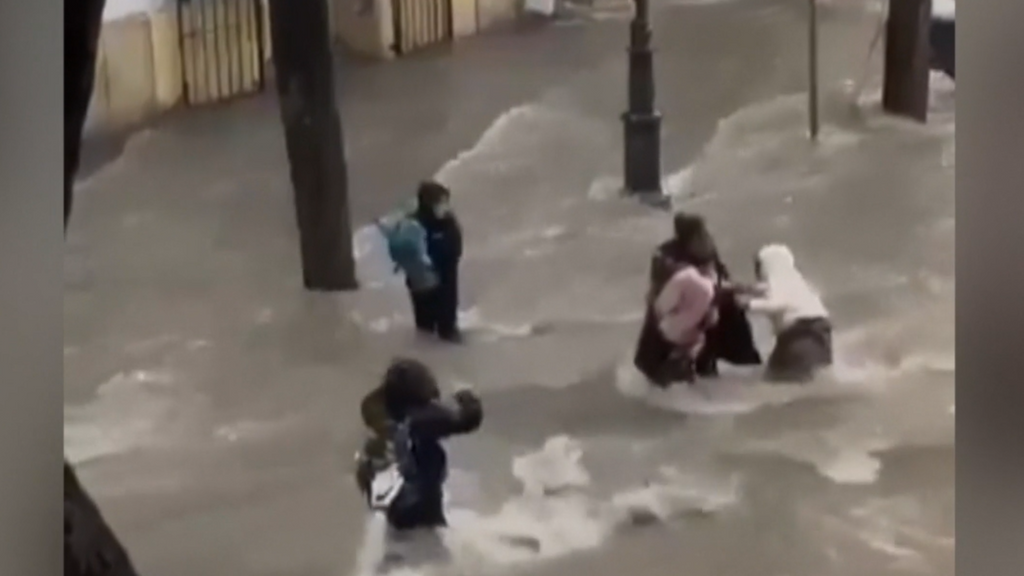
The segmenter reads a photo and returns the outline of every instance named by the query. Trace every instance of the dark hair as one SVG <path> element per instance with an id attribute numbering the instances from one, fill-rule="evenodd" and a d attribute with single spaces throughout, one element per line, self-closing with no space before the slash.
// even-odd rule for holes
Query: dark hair
<path id="1" fill-rule="evenodd" d="M 450 190 L 444 185 L 432 180 L 420 182 L 417 193 L 417 202 L 420 209 L 432 208 L 444 200 L 450 197 Z"/>
<path id="2" fill-rule="evenodd" d="M 675 236 L 675 241 L 685 260 L 695 266 L 701 267 L 714 264 L 718 257 L 717 250 L 714 240 L 706 226 L 705 220 L 701 216 L 679 212 L 673 217 L 673 224 Z"/>
<path id="3" fill-rule="evenodd" d="M 381 386 L 386 411 L 392 419 L 400 420 L 404 418 L 408 409 L 423 405 L 440 397 L 440 390 L 436 379 L 430 368 L 418 360 L 406 358 L 395 358 L 385 372 Z"/>

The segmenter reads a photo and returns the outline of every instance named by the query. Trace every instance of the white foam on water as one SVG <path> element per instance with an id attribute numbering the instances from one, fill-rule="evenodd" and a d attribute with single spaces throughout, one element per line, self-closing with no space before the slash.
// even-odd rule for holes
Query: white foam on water
<path id="1" fill-rule="evenodd" d="M 485 516 L 466 511 L 453 511 L 450 544 L 456 556 L 474 558 L 486 565 L 507 565 L 547 560 L 599 547 L 621 527 L 656 520 L 666 521 L 685 512 L 712 513 L 735 503 L 739 496 L 737 483 L 704 480 L 679 474 L 672 470 L 661 470 L 657 480 L 642 486 L 632 486 L 619 491 L 607 499 L 598 499 L 588 493 L 592 480 L 582 463 L 583 448 L 576 438 L 557 436 L 547 440 L 540 451 L 518 457 L 513 462 L 513 473 L 523 486 L 522 494 L 507 501 L 495 515 Z"/>
<path id="2" fill-rule="evenodd" d="M 357 551 L 356 567 L 353 576 L 373 576 L 377 574 L 384 562 L 387 551 L 387 538 L 389 529 L 386 516 L 381 513 L 372 513 L 368 515 L 364 529 L 363 540 Z"/>
<path id="3" fill-rule="evenodd" d="M 583 448 L 579 440 L 566 436 L 557 436 L 547 440 L 540 450 L 517 457 L 512 462 L 513 475 L 522 483 L 523 492 L 507 500 L 494 514 L 483 514 L 461 507 L 449 511 L 450 527 L 441 534 L 447 558 L 459 574 L 481 574 L 561 557 L 599 547 L 622 527 L 672 519 L 684 513 L 710 514 L 734 504 L 739 499 L 739 483 L 686 476 L 671 469 L 660 470 L 655 481 L 621 490 L 605 500 L 590 495 L 591 476 L 582 463 Z M 371 526 L 377 533 L 366 538 L 359 556 L 362 565 L 373 565 L 388 554 L 389 544 L 378 547 L 380 534 L 385 533 L 378 523 Z M 436 564 L 418 567 L 393 568 L 388 574 L 422 575 L 447 573 L 444 566 Z"/>
<path id="4" fill-rule="evenodd" d="M 623 187 L 621 177 L 609 176 L 601 176 L 592 181 L 587 191 L 586 196 L 589 200 L 596 201 L 606 201 L 621 197 Z"/>
<path id="5" fill-rule="evenodd" d="M 370 332 L 376 334 L 383 334 L 391 332 L 394 329 L 408 329 L 413 325 L 413 321 L 408 315 L 397 312 L 393 312 L 382 316 L 370 317 L 369 318 L 359 311 L 352 311 L 349 316 L 353 323 L 364 328 Z"/>
<path id="6" fill-rule="evenodd" d="M 64 437 L 65 453 L 72 464 L 80 464 L 108 456 L 126 453 L 144 447 L 169 445 L 190 431 L 201 407 L 202 398 L 178 388 L 178 383 L 171 372 L 138 370 L 133 372 L 117 374 L 98 388 L 95 399 L 84 405 L 68 405 L 64 407 Z"/>
<path id="7" fill-rule="evenodd" d="M 872 550 L 890 557 L 893 561 L 893 568 L 902 571 L 922 573 L 945 572 L 934 565 L 936 560 L 943 564 L 952 563 L 955 550 L 955 539 L 950 535 L 935 533 L 936 515 L 944 515 L 943 505 L 936 506 L 916 498 L 904 496 L 872 499 L 840 516 L 825 516 L 823 525 L 843 537 L 857 539 Z"/>
<path id="8" fill-rule="evenodd" d="M 837 484 L 852 485 L 865 485 L 877 482 L 882 470 L 881 460 L 875 455 L 901 444 L 901 439 L 908 431 L 900 432 L 900 424 L 868 419 L 841 422 L 836 428 L 822 431 L 784 433 L 773 438 L 744 441 L 740 451 L 777 455 L 810 465 L 822 476 Z M 814 397 L 836 397 L 860 392 L 869 394 L 885 392 L 900 384 L 909 376 L 933 373 L 947 373 L 956 368 L 952 354 L 944 355 L 925 352 L 908 355 L 895 364 L 878 363 L 862 365 L 843 374 L 845 381 L 837 380 L 834 375 L 814 384 L 803 386 L 803 393 L 793 394 L 792 399 Z"/>
<path id="9" fill-rule="evenodd" d="M 242 419 L 216 427 L 211 434 L 215 440 L 231 443 L 263 440 L 280 435 L 288 429 L 300 423 L 301 419 L 294 417 L 286 417 L 280 419 L 266 420 Z"/>
<path id="10" fill-rule="evenodd" d="M 665 177 L 663 188 L 666 195 L 673 197 L 680 198 L 690 196 L 692 192 L 693 172 L 693 166 L 687 166 Z"/>
<path id="11" fill-rule="evenodd" d="M 838 484 L 855 485 L 872 484 L 878 480 L 881 470 L 881 463 L 879 459 L 866 452 L 857 450 L 849 450 L 841 452 L 829 459 L 819 463 L 819 473 Z"/>
<path id="12" fill-rule="evenodd" d="M 734 383 L 726 383 L 719 380 L 706 385 L 702 383 L 693 386 L 682 384 L 663 389 L 652 385 L 630 362 L 620 362 L 616 369 L 615 386 L 627 398 L 640 400 L 656 408 L 686 414 L 736 414 L 750 412 L 758 407 L 757 402 L 743 396 L 741 386 Z"/>
<path id="13" fill-rule="evenodd" d="M 515 123 L 529 118 L 537 112 L 536 106 L 532 104 L 524 104 L 510 108 L 496 118 L 472 147 L 461 152 L 447 162 L 435 173 L 434 177 L 437 181 L 446 185 L 453 189 L 462 189 L 459 180 L 461 170 L 464 165 L 477 161 L 481 156 L 492 155 L 499 155 L 506 144 L 506 139 L 511 130 L 515 130 Z"/>
<path id="14" fill-rule="evenodd" d="M 924 373 L 949 373 L 955 371 L 955 353 L 941 354 L 927 351 L 904 355 L 895 363 L 869 357 L 857 350 L 855 343 L 866 336 L 861 329 L 837 334 L 835 340 L 835 363 L 828 369 L 821 372 L 814 383 L 806 384 L 789 384 L 767 383 L 761 379 L 762 367 L 734 367 L 724 363 L 720 363 L 720 376 L 715 379 L 700 379 L 693 385 L 680 384 L 663 389 L 652 385 L 633 365 L 630 359 L 621 361 L 616 367 L 615 386 L 625 397 L 645 402 L 655 408 L 684 414 L 727 415 L 750 413 L 764 407 L 779 406 L 810 398 L 860 396 L 884 393 L 894 382 L 909 374 Z M 848 460 L 843 460 L 833 464 L 836 476 L 844 476 Z"/>
<path id="15" fill-rule="evenodd" d="M 515 458 L 512 467 L 513 476 L 520 481 L 527 496 L 541 496 L 559 492 L 567 489 L 584 488 L 590 485 L 591 477 L 582 464 L 583 449 L 579 442 L 568 436 L 560 435 L 548 439 L 540 451 Z"/>

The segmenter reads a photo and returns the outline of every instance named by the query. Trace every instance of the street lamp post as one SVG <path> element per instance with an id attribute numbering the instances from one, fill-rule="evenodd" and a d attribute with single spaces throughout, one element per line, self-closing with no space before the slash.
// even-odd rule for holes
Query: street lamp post
<path id="1" fill-rule="evenodd" d="M 635 13 L 630 28 L 630 34 L 628 82 L 628 109 L 622 116 L 624 131 L 624 157 L 625 189 L 628 194 L 639 195 L 661 195 L 661 114 L 654 109 L 655 96 L 653 58 L 651 43 L 652 34 L 649 17 L 649 0 L 635 0 Z"/>

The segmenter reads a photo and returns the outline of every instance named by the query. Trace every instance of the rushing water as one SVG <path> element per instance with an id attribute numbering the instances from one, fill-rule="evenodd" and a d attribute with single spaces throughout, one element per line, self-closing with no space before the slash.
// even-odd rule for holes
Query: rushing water
<path id="1" fill-rule="evenodd" d="M 370 227 L 355 235 L 363 291 L 340 298 L 297 298 L 293 278 L 293 239 L 276 218 L 288 205 L 278 198 L 262 213 L 218 180 L 208 196 L 234 218 L 255 220 L 237 246 L 226 223 L 214 216 L 186 217 L 182 206 L 146 211 L 150 197 L 130 196 L 125 213 L 71 227 L 65 365 L 81 387 L 66 385 L 65 448 L 148 574 L 369 574 L 382 563 L 398 573 L 482 575 L 493 572 L 604 576 L 677 572 L 695 575 L 953 574 L 955 89 L 947 80 L 934 76 L 932 115 L 927 127 L 886 119 L 878 110 L 878 91 L 862 67 L 876 17 L 847 42 L 845 26 L 826 27 L 824 130 L 817 145 L 806 141 L 806 100 L 787 70 L 803 70 L 800 13 L 784 0 L 752 0 L 697 7 L 661 7 L 659 35 L 670 53 L 676 41 L 714 55 L 720 37 L 689 26 L 744 25 L 747 36 L 779 52 L 750 64 L 763 50 L 730 52 L 704 67 L 684 61 L 659 79 L 666 110 L 666 188 L 677 207 L 705 214 L 735 275 L 749 279 L 751 254 L 764 242 L 791 244 L 803 271 L 821 288 L 836 323 L 837 365 L 811 387 L 768 386 L 751 370 L 725 369 L 721 380 L 662 393 L 649 390 L 630 367 L 651 247 L 669 232 L 668 216 L 618 197 L 621 94 L 605 88 L 623 73 L 621 58 L 590 68 L 499 116 L 477 142 L 439 168 L 436 177 L 452 186 L 467 236 L 462 317 L 470 343 L 455 349 L 415 339 L 401 282 L 389 268 L 380 239 Z M 435 366 L 447 387 L 474 386 L 484 398 L 488 416 L 481 433 L 451 442 L 450 527 L 440 538 L 393 538 L 378 517 L 366 516 L 348 477 L 349 456 L 361 431 L 350 410 L 395 354 L 420 356 Z M 100 174 L 82 204 L 87 219 L 91 201 L 103 206 L 118 176 Z M 166 146 L 165 136 L 155 131 L 144 146 Z M 97 264 L 78 267 L 77 256 L 91 251 Z M 103 282 L 132 289 L 102 295 Z M 757 324 L 759 345 L 770 347 L 770 336 Z M 159 301 L 142 293 L 151 281 Z"/>

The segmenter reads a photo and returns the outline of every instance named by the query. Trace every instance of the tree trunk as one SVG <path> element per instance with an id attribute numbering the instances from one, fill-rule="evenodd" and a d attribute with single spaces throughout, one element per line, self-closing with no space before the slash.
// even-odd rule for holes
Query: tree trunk
<path id="1" fill-rule="evenodd" d="M 138 576 L 136 571 L 126 551 L 104 519 L 97 506 L 81 485 L 74 471 L 65 460 L 64 468 L 64 576 Z"/>
<path id="2" fill-rule="evenodd" d="M 927 120 L 929 97 L 929 66 L 930 58 L 929 35 L 931 16 L 931 0 L 890 0 L 887 25 L 883 93 L 883 109 L 890 113 L 923 122 Z"/>
<path id="3" fill-rule="evenodd" d="M 326 0 L 270 0 L 271 30 L 274 69 L 289 162 L 299 234 L 304 284 L 307 289 L 321 291 L 351 290 L 357 288 L 349 211 L 347 174 L 340 119 L 335 102 L 334 81 Z"/>
<path id="4" fill-rule="evenodd" d="M 102 23 L 104 0 L 76 0 L 65 5 L 65 131 L 64 220 L 66 228 L 72 207 L 73 183 L 78 168 L 82 133 L 93 88 L 98 41 Z M 81 485 L 73 469 L 64 461 L 64 576 L 137 576 L 131 560 L 93 501 Z"/>

